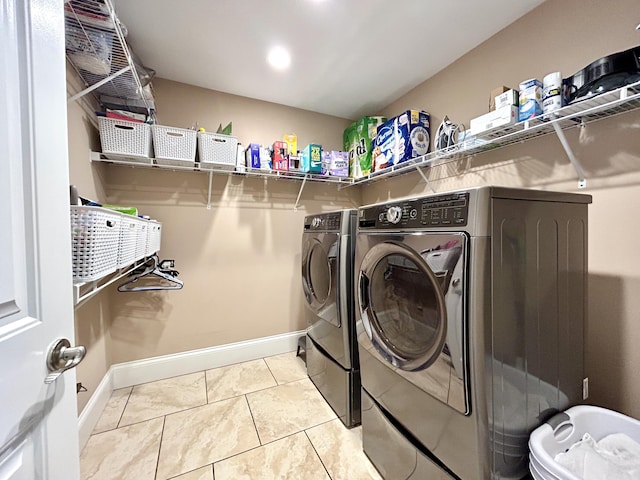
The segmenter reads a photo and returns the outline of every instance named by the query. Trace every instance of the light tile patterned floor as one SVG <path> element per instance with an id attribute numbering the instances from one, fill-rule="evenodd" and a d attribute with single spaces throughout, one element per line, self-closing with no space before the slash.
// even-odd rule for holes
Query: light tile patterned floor
<path id="1" fill-rule="evenodd" d="M 380 477 L 362 451 L 361 428 L 346 429 L 307 377 L 303 361 L 291 352 L 284 354 L 114 391 L 112 396 L 81 455 L 81 476 L 83 480 L 265 480 L 282 479 L 380 480 Z"/>

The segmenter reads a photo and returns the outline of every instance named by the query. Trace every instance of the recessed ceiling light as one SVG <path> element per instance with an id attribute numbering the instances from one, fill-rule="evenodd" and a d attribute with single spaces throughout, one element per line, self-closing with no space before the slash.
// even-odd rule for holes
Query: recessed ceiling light
<path id="1" fill-rule="evenodd" d="M 291 62 L 291 58 L 288 50 L 283 47 L 275 46 L 269 51 L 267 59 L 270 65 L 276 69 L 282 70 L 288 68 Z"/>

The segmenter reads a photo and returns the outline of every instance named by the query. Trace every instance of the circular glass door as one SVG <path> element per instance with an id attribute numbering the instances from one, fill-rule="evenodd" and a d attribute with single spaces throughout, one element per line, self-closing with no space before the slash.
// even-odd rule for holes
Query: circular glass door
<path id="1" fill-rule="evenodd" d="M 308 258 L 308 285 L 310 293 L 318 304 L 324 304 L 329 296 L 331 285 L 331 275 L 327 255 L 320 243 L 315 243 L 310 251 Z"/>
<path id="2" fill-rule="evenodd" d="M 436 360 L 443 348 L 447 331 L 447 323 L 445 303 L 440 283 L 431 269 L 420 255 L 408 246 L 393 242 L 383 242 L 372 247 L 365 256 L 362 263 L 359 279 L 361 313 L 365 329 L 373 344 L 383 357 L 395 366 L 404 370 L 416 370 L 426 368 Z"/>

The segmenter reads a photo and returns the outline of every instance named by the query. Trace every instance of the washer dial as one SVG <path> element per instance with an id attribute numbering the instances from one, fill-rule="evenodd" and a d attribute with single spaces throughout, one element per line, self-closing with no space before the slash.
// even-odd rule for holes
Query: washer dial
<path id="1" fill-rule="evenodd" d="M 399 206 L 393 206 L 388 208 L 387 213 L 387 218 L 390 223 L 395 224 L 399 223 L 402 217 L 402 208 Z"/>

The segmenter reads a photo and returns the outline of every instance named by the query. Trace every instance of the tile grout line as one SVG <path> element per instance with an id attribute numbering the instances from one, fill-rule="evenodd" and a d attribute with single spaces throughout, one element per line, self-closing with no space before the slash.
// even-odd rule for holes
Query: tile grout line
<path id="1" fill-rule="evenodd" d="M 241 452 L 235 453 L 226 457 L 220 459 L 215 461 L 212 465 L 244 454 L 264 447 L 280 441 L 293 436 L 304 432 L 304 429 L 296 432 L 286 435 L 285 436 L 260 445 Z"/>
<path id="2" fill-rule="evenodd" d="M 246 394 L 245 393 L 244 397 L 254 426 L 260 445 L 261 446 L 263 445 L 260 436 L 259 432 L 256 425 L 254 416 Z"/>
<path id="3" fill-rule="evenodd" d="M 124 415 L 124 413 L 131 397 L 133 393 L 135 386 L 132 386 L 127 397 L 124 407 L 121 412 L 117 423 L 116 424 L 116 429 L 120 428 L 120 424 Z"/>
<path id="4" fill-rule="evenodd" d="M 205 382 L 205 393 L 206 403 L 208 406 L 209 402 L 208 389 L 208 384 L 206 370 L 203 371 Z"/>
<path id="5" fill-rule="evenodd" d="M 321 456 L 310 438 L 307 433 L 307 430 L 303 430 L 304 433 L 306 437 L 313 449 L 321 463 L 327 474 L 330 480 L 332 480 L 331 474 L 330 473 Z"/>
<path id="6" fill-rule="evenodd" d="M 263 357 L 262 360 L 266 366 L 269 372 L 274 380 L 276 384 L 276 386 L 280 385 L 280 384 L 269 366 L 268 362 L 266 362 L 266 358 L 269 358 L 267 357 Z"/>
<path id="7" fill-rule="evenodd" d="M 162 429 L 160 437 L 160 443 L 159 441 L 158 451 L 155 470 L 154 479 L 158 480 L 157 479 L 159 464 L 160 456 L 162 445 L 166 420 L 166 416 L 164 416 L 163 419 Z"/>

